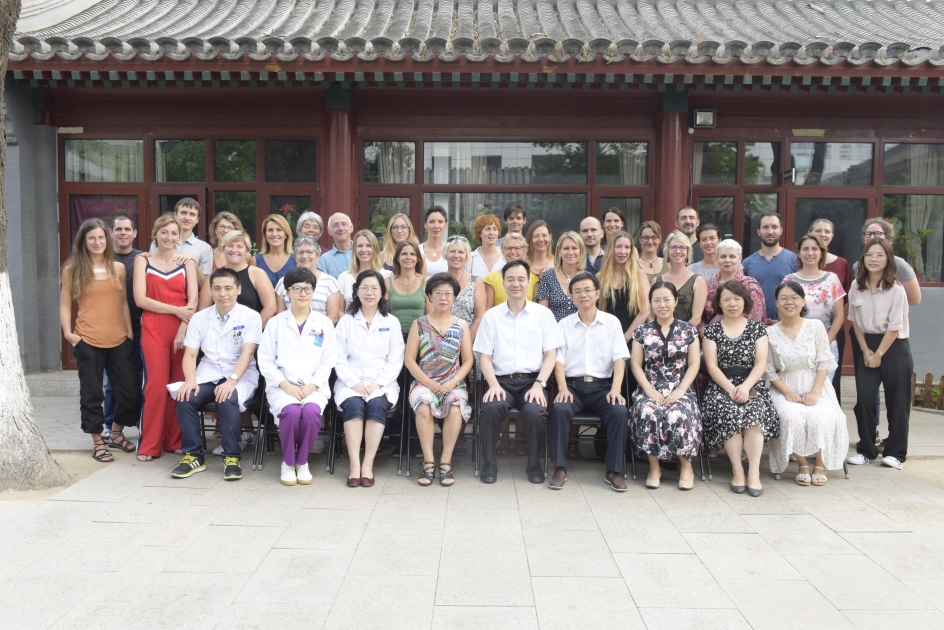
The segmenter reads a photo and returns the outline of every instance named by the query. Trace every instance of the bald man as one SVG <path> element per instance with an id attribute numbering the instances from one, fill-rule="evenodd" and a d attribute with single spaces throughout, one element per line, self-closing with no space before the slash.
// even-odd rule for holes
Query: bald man
<path id="1" fill-rule="evenodd" d="M 580 234 L 585 246 L 587 256 L 586 271 L 594 275 L 598 273 L 602 265 L 603 255 L 601 244 L 603 233 L 603 226 L 599 219 L 595 217 L 587 217 L 581 221 L 579 226 Z"/>
<path id="2" fill-rule="evenodd" d="M 349 269 L 351 265 L 353 224 L 348 216 L 342 213 L 335 213 L 329 217 L 327 229 L 334 242 L 334 246 L 320 257 L 316 266 L 318 270 L 326 273 L 336 278 L 343 272 Z"/>

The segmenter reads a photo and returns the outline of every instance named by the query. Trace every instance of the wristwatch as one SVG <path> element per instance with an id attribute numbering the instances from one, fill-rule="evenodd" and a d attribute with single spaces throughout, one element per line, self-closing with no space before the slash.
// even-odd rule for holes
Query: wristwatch
<path id="1" fill-rule="evenodd" d="M 540 384 L 541 387 L 545 389 L 547 388 L 547 381 L 539 379 L 538 380 L 537 378 L 536 383 Z"/>
<path id="2" fill-rule="evenodd" d="M 235 373 L 231 373 L 228 378 L 234 380 L 234 381 L 238 381 L 239 379 L 238 375 Z"/>
<path id="3" fill-rule="evenodd" d="M 884 352 L 880 350 L 877 350 L 876 353 L 879 358 L 881 358 L 884 356 Z"/>

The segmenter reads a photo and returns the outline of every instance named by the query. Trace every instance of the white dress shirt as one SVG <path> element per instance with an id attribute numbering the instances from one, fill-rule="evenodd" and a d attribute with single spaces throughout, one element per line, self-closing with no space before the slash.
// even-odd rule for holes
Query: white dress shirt
<path id="1" fill-rule="evenodd" d="M 345 314 L 336 327 L 338 358 L 335 369 L 338 378 L 334 390 L 336 403 L 340 406 L 348 397 L 362 396 L 353 390 L 353 385 L 376 383 L 382 387 L 367 396 L 366 401 L 384 394 L 392 406 L 397 403 L 400 389 L 398 379 L 404 364 L 405 347 L 398 319 L 392 315 L 382 316 L 378 311 L 368 329 L 362 312 L 358 311 L 355 315 Z"/>
<path id="2" fill-rule="evenodd" d="M 556 361 L 564 365 L 565 374 L 567 378 L 588 376 L 603 379 L 612 378 L 615 361 L 628 359 L 630 355 L 625 341 L 620 323 L 617 317 L 597 309 L 595 318 L 588 327 L 579 319 L 579 313 L 572 314 L 562 319 L 558 324 L 564 339 L 564 345 L 557 350 Z"/>
<path id="3" fill-rule="evenodd" d="M 234 371 L 245 344 L 259 344 L 262 336 L 261 317 L 257 312 L 243 305 L 236 304 L 226 316 L 221 318 L 215 305 L 194 314 L 189 323 L 184 343 L 187 348 L 201 349 L 204 354 L 195 371 L 196 384 L 214 383 L 229 377 Z M 245 403 L 251 399 L 258 384 L 258 373 L 254 359 L 251 359 L 248 368 L 236 384 L 236 390 L 240 411 L 245 411 Z"/>
<path id="4" fill-rule="evenodd" d="M 494 372 L 498 376 L 516 373 L 535 373 L 540 371 L 544 361 L 544 352 L 558 348 L 565 342 L 551 310 L 528 300 L 524 309 L 516 316 L 509 310 L 507 302 L 489 309 L 484 316 L 477 332 L 473 351 L 491 356 Z"/>
<path id="5" fill-rule="evenodd" d="M 292 313 L 289 309 L 271 318 L 266 326 L 258 352 L 259 370 L 266 380 L 266 396 L 277 423 L 279 414 L 286 405 L 315 403 L 324 412 L 330 395 L 329 376 L 336 363 L 338 351 L 334 326 L 329 318 L 312 309 L 301 333 Z M 315 384 L 318 388 L 301 401 L 287 394 L 279 385 L 283 380 L 295 385 Z"/>

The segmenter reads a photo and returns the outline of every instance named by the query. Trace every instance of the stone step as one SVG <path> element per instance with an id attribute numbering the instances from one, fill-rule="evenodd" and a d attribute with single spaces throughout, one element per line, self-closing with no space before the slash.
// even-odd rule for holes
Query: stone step
<path id="1" fill-rule="evenodd" d="M 26 374 L 26 381 L 32 397 L 79 397 L 79 385 L 78 372 L 74 370 L 61 370 L 50 372 L 38 372 Z"/>

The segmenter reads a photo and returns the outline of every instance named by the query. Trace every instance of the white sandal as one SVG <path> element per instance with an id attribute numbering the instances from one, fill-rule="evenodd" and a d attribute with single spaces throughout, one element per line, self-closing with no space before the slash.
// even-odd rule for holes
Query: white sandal
<path id="1" fill-rule="evenodd" d="M 813 474 L 811 477 L 812 485 L 817 486 L 823 486 L 827 484 L 827 477 L 823 474 Z M 825 472 L 826 470 L 824 467 L 814 466 L 813 470 L 820 469 Z"/>
<path id="2" fill-rule="evenodd" d="M 811 485 L 811 475 L 808 473 L 804 473 L 800 472 L 795 479 L 796 483 L 801 486 L 807 486 Z M 804 468 L 810 471 L 810 466 L 800 466 L 799 469 L 801 472 Z"/>

